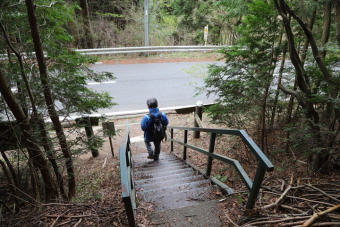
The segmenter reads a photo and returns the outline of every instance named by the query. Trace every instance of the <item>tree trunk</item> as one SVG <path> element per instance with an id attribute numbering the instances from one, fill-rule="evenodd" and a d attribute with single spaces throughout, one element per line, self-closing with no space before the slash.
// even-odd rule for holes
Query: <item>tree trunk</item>
<path id="1" fill-rule="evenodd" d="M 36 170 L 36 169 L 32 163 L 32 161 L 30 157 L 28 160 L 28 164 L 30 172 L 30 177 L 32 189 L 34 196 L 34 197 L 37 201 L 41 201 L 40 190 L 39 191 L 38 178 L 38 174 Z"/>
<path id="2" fill-rule="evenodd" d="M 61 174 L 60 174 L 58 166 L 55 160 L 55 154 L 54 156 L 52 145 L 49 138 L 48 133 L 45 127 L 45 123 L 42 116 L 40 116 L 36 107 L 36 104 L 31 88 L 25 72 L 21 54 L 14 48 L 10 41 L 8 37 L 8 35 L 2 23 L 0 21 L 0 27 L 3 32 L 4 37 L 8 46 L 13 52 L 16 56 L 18 60 L 20 68 L 21 74 L 21 76 L 25 84 L 29 97 L 32 107 L 34 122 L 38 122 L 39 131 L 43 144 L 44 149 L 50 162 L 52 165 L 58 184 L 60 192 L 62 196 L 65 200 L 67 200 L 67 196 L 66 196 L 63 184 L 63 179 Z"/>
<path id="3" fill-rule="evenodd" d="M 15 186 L 14 180 L 15 179 L 11 178 L 11 175 L 7 168 L 5 164 L 2 160 L 0 160 L 0 164 L 3 170 L 5 176 L 11 188 L 13 188 L 14 184 Z"/>
<path id="4" fill-rule="evenodd" d="M 262 127 L 261 134 L 260 143 L 262 151 L 266 152 L 265 151 L 267 150 L 265 145 L 266 131 L 266 114 L 267 100 L 269 92 L 270 84 L 269 82 L 267 86 L 266 86 L 263 100 L 261 114 L 261 129 Z"/>
<path id="5" fill-rule="evenodd" d="M 323 31 L 321 39 L 321 45 L 322 51 L 321 49 L 320 54 L 324 60 L 326 54 L 325 45 L 328 41 L 329 39 L 331 20 L 331 15 L 332 3 L 331 1 L 327 1 L 324 3 L 323 16 L 323 22 L 322 31 Z"/>
<path id="6" fill-rule="evenodd" d="M 49 85 L 48 78 L 47 68 L 45 62 L 41 41 L 34 9 L 33 0 L 25 0 L 31 30 L 34 46 L 39 68 L 41 82 L 43 87 L 44 96 L 48 111 L 58 138 L 60 146 L 66 161 L 66 165 L 68 176 L 68 185 L 69 191 L 68 196 L 70 200 L 74 196 L 76 183 L 75 182 L 75 177 L 73 167 L 73 163 L 71 155 L 69 150 L 64 132 L 60 122 L 59 117 L 55 109 L 51 90 Z"/>
<path id="7" fill-rule="evenodd" d="M 319 114 L 315 110 L 314 104 L 311 100 L 312 96 L 311 88 L 308 82 L 308 78 L 301 61 L 297 54 L 294 42 L 294 36 L 287 15 L 288 14 L 296 20 L 304 32 L 311 46 L 314 58 L 323 76 L 323 79 L 327 82 L 331 95 L 338 84 L 332 80 L 331 76 L 327 70 L 324 64 L 317 47 L 312 33 L 299 17 L 291 10 L 284 0 L 274 0 L 274 4 L 282 18 L 288 40 L 290 56 L 295 69 L 298 86 L 302 93 L 303 91 L 305 98 L 293 91 L 288 92 L 295 95 L 298 99 L 299 103 L 304 110 L 310 129 L 313 140 L 312 141 L 312 147 L 322 148 L 323 146 L 321 134 Z M 311 154 L 310 156 L 312 171 L 317 171 L 324 167 L 327 163 L 329 154 L 329 149 L 322 149 L 321 152 Z M 287 89 L 282 89 L 287 92 Z"/>
<path id="8" fill-rule="evenodd" d="M 28 151 L 29 155 L 33 162 L 35 167 L 39 168 L 45 184 L 45 192 L 47 201 L 55 198 L 57 193 L 46 161 L 38 145 L 34 142 L 34 138 L 32 136 L 32 129 L 29 123 L 29 117 L 26 116 L 20 106 L 15 99 L 13 94 L 10 89 L 10 87 L 2 71 L 0 69 L 0 91 L 10 109 L 17 121 L 19 123 L 23 133 L 24 143 Z"/>
<path id="9" fill-rule="evenodd" d="M 18 185 L 18 181 L 17 176 L 16 174 L 13 166 L 9 160 L 5 152 L 3 151 L 1 151 L 1 154 L 6 163 L 7 166 L 10 172 L 14 182 L 14 185 L 18 186 L 16 185 Z"/>
<path id="10" fill-rule="evenodd" d="M 69 22 L 70 32 L 74 40 L 73 47 L 77 48 L 81 48 L 80 44 L 81 42 L 80 43 L 79 30 L 77 28 L 76 24 L 72 21 Z"/>
<path id="11" fill-rule="evenodd" d="M 8 182 L 9 186 L 9 187 L 14 195 L 16 195 L 16 184 L 15 179 L 10 176 L 11 175 L 7 169 L 5 164 L 1 159 L 0 161 L 0 165 L 2 168 L 5 176 Z M 16 197 L 14 197 L 15 207 L 15 211 L 18 212 L 19 210 L 18 201 Z M 13 174 L 12 175 L 13 177 Z"/>
<path id="12" fill-rule="evenodd" d="M 270 66 L 272 66 L 273 67 L 269 73 L 268 71 L 268 80 L 265 86 L 265 90 L 262 104 L 261 117 L 260 115 L 261 123 L 261 129 L 262 127 L 260 140 L 261 148 L 263 151 L 267 150 L 267 146 L 265 146 L 265 141 L 267 138 L 266 121 L 267 101 L 269 95 L 270 87 L 271 83 L 273 79 L 273 76 L 276 65 L 278 54 L 275 50 L 275 37 L 272 42 L 271 53 Z M 281 32 L 279 37 L 278 46 L 280 46 L 282 41 L 282 32 Z"/>
<path id="13" fill-rule="evenodd" d="M 86 47 L 90 49 L 94 48 L 93 34 L 90 22 L 90 17 L 88 4 L 87 0 L 80 0 L 80 6 L 82 10 L 82 12 L 83 26 L 85 34 Z"/>
<path id="14" fill-rule="evenodd" d="M 340 0 L 335 0 L 336 16 L 336 35 L 339 49 L 340 47 Z"/>
<path id="15" fill-rule="evenodd" d="M 294 104 L 294 95 L 291 95 L 290 98 L 287 110 L 287 113 L 286 124 L 288 124 L 291 122 Z M 300 57 L 302 66 L 304 66 L 306 57 L 309 44 L 309 40 L 307 37 L 304 42 L 304 44 L 302 48 Z M 316 14 L 316 7 L 313 7 L 313 11 L 312 16 L 308 22 L 308 28 L 312 31 L 314 25 Z M 289 146 L 289 142 L 290 132 L 288 131 L 286 135 L 286 149 L 285 147 L 286 152 L 288 152 Z M 293 91 L 296 91 L 297 89 L 298 84 L 297 83 L 297 79 L 295 76 Z"/>
<path id="16" fill-rule="evenodd" d="M 307 52 L 309 44 L 309 40 L 306 36 L 306 39 L 305 39 L 301 55 L 300 56 L 302 64 L 303 65 L 304 65 L 307 54 Z M 315 22 L 316 12 L 316 8 L 314 7 L 313 11 L 312 16 L 308 21 L 308 25 L 307 25 L 311 32 L 313 30 L 314 22 Z"/>
<path id="17" fill-rule="evenodd" d="M 66 194 L 64 188 L 63 178 L 59 170 L 54 153 L 53 146 L 51 142 L 47 131 L 45 125 L 45 123 L 42 116 L 37 114 L 34 114 L 34 123 L 37 124 L 39 132 L 38 133 L 41 138 L 42 144 L 46 153 L 46 155 L 53 168 L 56 178 L 60 193 L 64 200 L 68 199 Z"/>
<path id="18" fill-rule="evenodd" d="M 284 68 L 286 55 L 287 51 L 287 42 L 284 42 L 283 47 L 282 59 L 281 60 L 279 72 L 278 83 L 275 95 L 273 106 L 272 114 L 271 119 L 270 128 L 273 129 L 275 117 L 278 100 L 279 94 L 280 89 L 279 88 L 281 84 L 282 77 Z"/>

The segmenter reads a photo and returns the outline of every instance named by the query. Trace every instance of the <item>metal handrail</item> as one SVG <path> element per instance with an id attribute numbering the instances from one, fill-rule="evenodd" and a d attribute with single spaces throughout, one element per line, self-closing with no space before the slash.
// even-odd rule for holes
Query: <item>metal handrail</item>
<path id="1" fill-rule="evenodd" d="M 274 167 L 270 161 L 262 151 L 244 130 L 230 129 L 199 128 L 182 127 L 174 126 L 169 126 L 170 130 L 171 138 L 171 153 L 174 149 L 173 142 L 183 145 L 183 159 L 186 160 L 186 152 L 187 148 L 197 151 L 204 154 L 208 156 L 207 168 L 205 174 L 202 170 L 198 169 L 201 172 L 207 177 L 210 177 L 212 165 L 213 158 L 234 166 L 238 173 L 250 192 L 247 203 L 246 208 L 251 209 L 253 208 L 260 188 L 266 171 L 273 171 Z M 256 157 L 258 161 L 258 165 L 255 176 L 254 180 L 252 181 L 241 165 L 238 160 L 229 158 L 225 156 L 214 153 L 215 140 L 217 134 L 223 134 L 239 136 Z M 191 145 L 187 143 L 187 137 L 188 131 L 197 131 L 210 133 L 210 142 L 208 151 L 198 147 Z M 225 190 L 228 194 L 232 194 L 233 190 L 226 185 L 224 183 L 213 177 L 211 180 Z M 184 142 L 174 139 L 174 129 L 180 130 L 184 130 Z M 194 168 L 198 167 L 193 166 Z"/>
<path id="2" fill-rule="evenodd" d="M 136 199 L 134 183 L 133 179 L 133 175 L 132 156 L 130 146 L 130 140 L 129 131 L 127 128 L 127 133 L 123 140 L 123 141 L 119 150 L 120 170 L 121 183 L 122 193 L 122 199 L 124 203 L 126 212 L 128 218 L 129 226 L 133 227 L 136 226 L 135 223 L 135 214 L 136 204 L 135 199 Z"/>

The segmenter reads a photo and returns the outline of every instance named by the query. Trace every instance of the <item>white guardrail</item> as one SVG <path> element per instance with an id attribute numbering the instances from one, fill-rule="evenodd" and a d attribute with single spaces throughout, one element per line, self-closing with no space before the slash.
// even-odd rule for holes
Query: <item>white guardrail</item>
<path id="1" fill-rule="evenodd" d="M 214 51 L 228 46 L 149 46 L 147 47 L 129 47 L 107 48 L 85 49 L 76 49 L 75 51 L 80 53 L 84 55 L 99 55 L 114 54 L 141 53 L 162 52 L 178 52 L 183 51 L 181 52 L 200 51 Z"/>
<path id="2" fill-rule="evenodd" d="M 74 51 L 79 53 L 83 55 L 103 55 L 118 54 L 141 53 L 164 52 L 182 52 L 205 51 L 215 51 L 222 48 L 226 48 L 230 46 L 216 46 L 210 45 L 212 46 L 164 46 L 132 47 L 128 47 L 106 48 L 84 49 L 74 49 Z M 7 54 L 0 54 L 0 60 L 6 60 L 7 58 Z M 27 58 L 28 54 L 22 53 L 23 58 Z M 35 57 L 35 53 L 33 51 L 29 56 Z M 47 56 L 45 55 L 45 57 L 49 57 Z"/>

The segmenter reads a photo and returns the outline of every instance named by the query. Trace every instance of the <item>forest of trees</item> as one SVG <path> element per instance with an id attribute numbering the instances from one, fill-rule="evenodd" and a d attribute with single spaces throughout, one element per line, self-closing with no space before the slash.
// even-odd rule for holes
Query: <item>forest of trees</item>
<path id="1" fill-rule="evenodd" d="M 256 128 L 260 146 L 267 154 L 273 151 L 267 141 L 268 135 L 274 130 L 282 130 L 286 141 L 282 152 L 297 151 L 309 157 L 311 173 L 331 172 L 339 162 L 340 102 L 340 74 L 339 70 L 340 48 L 340 0 L 303 0 L 299 1 L 285 0 L 255 0 L 249 1 L 227 0 L 149 0 L 150 45 L 203 45 L 203 27 L 209 25 L 209 44 L 234 46 L 220 50 L 225 59 L 225 66 L 211 66 L 202 92 L 217 95 L 217 104 L 207 110 L 214 122 L 236 128 L 251 127 Z M 95 92 L 86 87 L 86 81 L 93 80 L 98 82 L 115 78 L 111 73 L 96 73 L 87 67 L 97 59 L 76 54 L 72 48 L 94 48 L 144 45 L 143 0 L 102 1 L 88 0 L 71 1 L 67 0 L 0 0 L 0 78 L 1 156 L 0 160 L 1 170 L 12 194 L 31 199 L 49 201 L 59 198 L 70 200 L 75 194 L 77 181 L 74 176 L 73 158 L 91 145 L 77 136 L 73 139 L 67 139 L 60 118 L 75 114 L 90 114 L 101 108 L 106 108 L 114 104 L 108 94 Z M 73 126 L 73 133 L 80 134 L 79 126 Z M 13 197 L 14 203 L 21 203 Z"/>
<path id="2" fill-rule="evenodd" d="M 256 0 L 236 6 L 226 12 L 238 10 L 240 22 L 236 29 L 239 38 L 233 47 L 222 51 L 226 60 L 226 66 L 211 66 L 209 77 L 205 80 L 208 93 L 218 94 L 218 104 L 209 109 L 213 119 L 229 126 L 243 126 L 250 122 L 255 122 L 259 137 L 258 141 L 262 149 L 269 152 L 267 137 L 275 128 L 286 130 L 286 151 L 292 149 L 300 153 L 304 153 L 309 157 L 311 171 L 316 172 L 328 172 L 331 168 L 331 162 L 339 152 L 340 111 L 339 100 L 340 74 L 339 70 L 340 48 L 340 20 L 339 1 L 304 1 L 292 2 L 281 0 L 267 1 Z"/>
<path id="3" fill-rule="evenodd" d="M 77 4 L 64 2 L 38 1 L 27 0 L 14 3 L 10 1 L 1 1 L 0 6 L 1 10 L 0 21 L 1 34 L 0 45 L 0 52 L 8 58 L 0 62 L 1 119 L 2 123 L 1 128 L 1 152 L 2 158 L 0 163 L 7 180 L 13 187 L 13 194 L 18 193 L 19 189 L 30 192 L 36 200 L 50 201 L 59 198 L 70 199 L 75 195 L 76 183 L 72 158 L 80 152 L 89 144 L 78 136 L 76 140 L 67 140 L 60 119 L 73 114 L 89 114 L 98 109 L 114 105 L 107 93 L 97 93 L 85 87 L 87 80 L 101 81 L 115 78 L 109 73 L 95 73 L 87 67 L 96 60 L 81 56 L 70 49 L 73 38 L 70 33 L 70 28 L 75 19 L 75 10 L 80 9 Z M 67 171 L 67 190 L 65 187 L 63 169 Z M 74 127 L 74 133 L 80 134 L 79 127 Z M 11 148 L 16 148 L 16 151 L 5 152 Z M 46 123 L 47 118 L 51 120 L 51 124 Z M 55 131 L 55 136 L 51 135 L 51 130 Z M 16 169 L 15 165 L 20 165 L 20 169 Z M 26 187 L 29 182 L 31 187 Z"/>

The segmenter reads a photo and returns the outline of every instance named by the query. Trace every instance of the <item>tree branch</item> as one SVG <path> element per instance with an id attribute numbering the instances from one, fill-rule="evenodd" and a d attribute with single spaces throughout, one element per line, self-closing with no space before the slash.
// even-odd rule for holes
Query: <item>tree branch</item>
<path id="1" fill-rule="evenodd" d="M 307 221 L 303 223 L 302 227 L 307 227 L 311 225 L 312 225 L 313 222 L 318 218 L 326 214 L 336 210 L 339 208 L 340 208 L 340 204 L 336 205 L 326 210 L 316 213 L 313 214 Z"/>
<path id="2" fill-rule="evenodd" d="M 283 3 L 282 4 L 282 0 L 279 0 L 281 4 L 279 4 L 278 0 L 274 0 L 274 3 L 283 21 L 283 24 L 285 28 L 288 41 L 290 57 L 295 69 L 297 82 L 299 86 L 300 89 L 305 93 L 309 95 L 311 94 L 311 92 L 310 88 L 306 82 L 304 78 L 305 78 L 305 72 L 302 63 L 298 54 L 295 46 L 294 35 L 291 28 L 290 24 L 290 20 L 287 17 L 286 13 L 287 13 Z"/>
<path id="3" fill-rule="evenodd" d="M 293 95 L 295 97 L 299 96 L 298 95 L 298 93 L 296 91 L 286 88 L 281 84 L 278 85 L 280 86 L 278 86 L 280 90 L 281 90 L 285 93 L 289 95 Z"/>
<path id="4" fill-rule="evenodd" d="M 330 84 L 336 84 L 336 88 L 339 89 L 339 84 L 338 82 L 333 80 L 324 63 L 321 57 L 313 35 L 309 28 L 306 25 L 290 8 L 285 2 L 284 0 L 280 0 L 280 1 L 282 5 L 289 14 L 291 16 L 296 20 L 304 32 L 310 43 L 313 55 L 314 58 L 317 63 L 319 68 L 321 71 L 323 75 L 325 80 Z"/>

